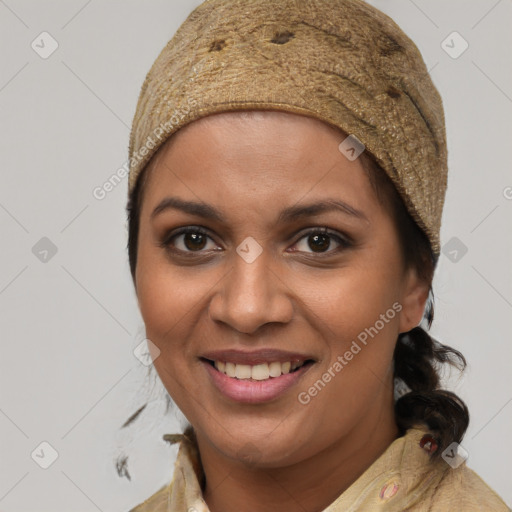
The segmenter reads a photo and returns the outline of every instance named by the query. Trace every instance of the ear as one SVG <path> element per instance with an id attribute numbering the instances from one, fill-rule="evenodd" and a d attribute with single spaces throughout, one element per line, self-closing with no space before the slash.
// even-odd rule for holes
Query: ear
<path id="1" fill-rule="evenodd" d="M 401 333 L 407 332 L 419 325 L 423 317 L 426 303 L 429 293 L 429 284 L 419 278 L 415 269 L 410 268 L 407 272 L 401 301 L 402 307 L 400 315 L 400 321 L 399 328 Z"/>

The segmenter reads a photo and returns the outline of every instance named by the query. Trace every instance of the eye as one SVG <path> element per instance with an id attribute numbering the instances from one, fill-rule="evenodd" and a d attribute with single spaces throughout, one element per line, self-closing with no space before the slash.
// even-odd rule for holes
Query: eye
<path id="1" fill-rule="evenodd" d="M 331 231 L 327 228 L 316 228 L 305 233 L 295 245 L 299 247 L 297 251 L 306 252 L 308 248 L 313 251 L 310 252 L 319 254 L 332 253 L 337 252 L 337 249 L 350 247 L 351 245 L 350 241 L 336 232 Z M 338 244 L 337 248 L 329 250 L 332 245 L 333 241 Z"/>
<path id="2" fill-rule="evenodd" d="M 213 240 L 206 230 L 198 226 L 189 226 L 165 236 L 160 245 L 174 253 L 189 254 L 207 252 L 213 250 L 219 250 L 219 247 Z M 316 228 L 310 230 L 302 235 L 298 242 L 293 246 L 298 248 L 291 251 L 294 252 L 305 252 L 330 255 L 341 249 L 352 246 L 349 238 L 327 228 Z M 333 242 L 338 245 L 336 248 L 332 249 Z M 208 247 L 208 241 L 212 241 L 212 246 Z"/>
<path id="3" fill-rule="evenodd" d="M 208 240 L 213 241 L 206 231 L 200 227 L 190 226 L 173 233 L 165 237 L 160 245 L 174 252 L 188 253 L 201 252 L 205 250 L 214 250 L 218 247 L 214 242 L 213 247 L 208 248 Z"/>

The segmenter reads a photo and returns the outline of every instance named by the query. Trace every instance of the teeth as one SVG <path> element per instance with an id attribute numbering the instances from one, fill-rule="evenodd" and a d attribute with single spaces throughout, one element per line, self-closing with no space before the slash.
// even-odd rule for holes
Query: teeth
<path id="1" fill-rule="evenodd" d="M 252 366 L 248 365 L 237 364 L 236 366 L 235 364 L 235 377 L 239 379 L 247 379 L 251 378 L 252 373 L 251 371 L 251 367 Z"/>
<path id="2" fill-rule="evenodd" d="M 232 363 L 227 362 L 225 368 L 225 373 L 230 377 L 235 377 L 236 375 L 236 365 L 235 365 Z M 218 367 L 217 369 L 220 371 L 221 371 Z"/>
<path id="3" fill-rule="evenodd" d="M 229 362 L 215 361 L 214 364 L 215 368 L 220 372 L 225 374 L 228 376 L 243 380 L 250 379 L 261 381 L 287 374 L 303 365 L 305 363 L 297 361 L 280 363 L 281 362 L 275 362 L 258 364 L 253 366 L 244 364 L 236 364 Z"/>
<path id="4" fill-rule="evenodd" d="M 253 366 L 251 375 L 252 379 L 257 380 L 264 380 L 268 379 L 270 375 L 268 363 L 263 363 L 265 364 L 261 364 Z"/>
<path id="5" fill-rule="evenodd" d="M 269 373 L 270 377 L 279 377 L 281 374 L 281 363 L 277 362 L 273 362 L 269 364 Z"/>

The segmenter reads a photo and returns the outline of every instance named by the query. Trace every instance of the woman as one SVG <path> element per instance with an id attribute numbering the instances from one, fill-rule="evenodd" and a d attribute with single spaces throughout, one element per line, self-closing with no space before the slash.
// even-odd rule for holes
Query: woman
<path id="1" fill-rule="evenodd" d="M 155 367 L 167 391 L 190 423 L 184 434 L 165 437 L 180 444 L 173 480 L 133 511 L 374 511 L 508 510 L 505 504 L 465 462 L 461 442 L 469 421 L 467 407 L 455 394 L 439 388 L 438 366 L 442 363 L 465 366 L 462 354 L 433 340 L 426 331 L 432 322 L 431 284 L 440 250 L 439 232 L 447 179 L 447 151 L 442 103 L 416 47 L 390 18 L 360 0 L 301 1 L 293 0 L 209 0 L 195 10 L 160 54 L 142 86 L 130 140 L 129 219 L 129 252 L 132 275 Z"/>

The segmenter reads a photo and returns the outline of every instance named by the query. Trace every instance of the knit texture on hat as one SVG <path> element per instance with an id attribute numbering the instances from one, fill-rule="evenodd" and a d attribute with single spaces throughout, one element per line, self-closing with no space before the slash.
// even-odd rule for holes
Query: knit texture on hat
<path id="1" fill-rule="evenodd" d="M 130 194 L 142 170 L 168 137 L 185 125 L 204 116 L 225 111 L 249 109 L 286 111 L 316 118 L 335 126 L 360 140 L 393 182 L 412 217 L 427 235 L 435 255 L 440 253 L 440 227 L 447 182 L 447 154 L 444 112 L 441 98 L 430 77 L 419 50 L 390 17 L 361 0 L 207 0 L 192 12 L 158 56 L 143 83 L 133 121 L 129 147 L 130 168 L 129 189 Z"/>

